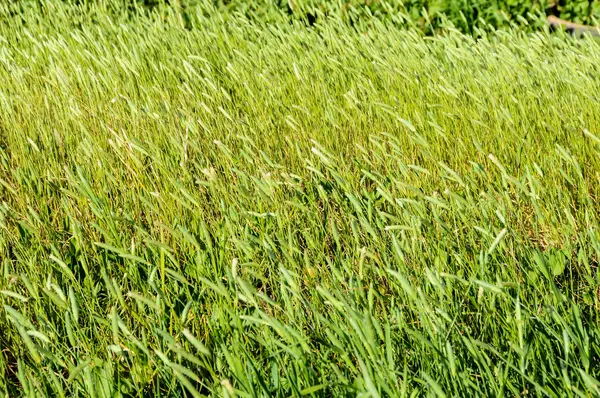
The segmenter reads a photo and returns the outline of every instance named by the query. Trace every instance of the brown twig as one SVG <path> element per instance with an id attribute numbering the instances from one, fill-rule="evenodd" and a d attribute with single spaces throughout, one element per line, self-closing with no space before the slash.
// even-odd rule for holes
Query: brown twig
<path id="1" fill-rule="evenodd" d="M 580 36 L 584 34 L 588 33 L 595 37 L 600 37 L 600 29 L 596 27 L 578 24 L 561 19 L 555 16 L 548 16 L 547 21 L 550 26 L 555 29 L 564 28 L 568 32 L 574 35 Z"/>

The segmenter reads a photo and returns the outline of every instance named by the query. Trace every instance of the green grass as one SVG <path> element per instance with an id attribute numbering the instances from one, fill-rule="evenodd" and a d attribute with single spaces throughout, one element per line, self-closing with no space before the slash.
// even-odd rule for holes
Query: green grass
<path id="1" fill-rule="evenodd" d="M 310 28 L 274 15 L 269 23 L 203 6 L 185 22 L 179 14 L 161 6 L 148 16 L 129 17 L 95 5 L 77 8 L 48 1 L 44 7 L 22 8 L 18 18 L 0 18 L 0 391 L 7 396 L 303 396 L 594 396 L 600 394 L 600 274 L 600 218 L 597 201 L 600 193 L 600 44 L 591 40 L 516 31 L 484 33 L 478 40 L 451 30 L 433 38 L 391 27 L 375 19 L 352 29 L 334 18 Z"/>

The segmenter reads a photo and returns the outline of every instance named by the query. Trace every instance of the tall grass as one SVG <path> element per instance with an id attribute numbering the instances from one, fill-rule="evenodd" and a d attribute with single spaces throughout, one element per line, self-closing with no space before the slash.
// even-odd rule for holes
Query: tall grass
<path id="1" fill-rule="evenodd" d="M 376 20 L 351 28 L 334 18 L 310 27 L 281 18 L 267 22 L 202 6 L 186 22 L 172 9 L 161 7 L 128 21 L 100 5 L 79 7 L 49 2 L 21 9 L 18 17 L 0 19 L 0 390 L 7 396 L 357 396 L 591 396 L 600 394 L 599 259 L 600 129 L 600 45 L 590 39 L 576 40 L 544 33 L 483 32 L 477 40 L 451 30 L 429 39 L 412 30 L 400 31 Z"/>

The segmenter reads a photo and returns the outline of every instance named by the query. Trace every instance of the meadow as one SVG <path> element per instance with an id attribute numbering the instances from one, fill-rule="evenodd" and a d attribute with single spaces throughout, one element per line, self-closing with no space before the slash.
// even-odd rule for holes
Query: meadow
<path id="1" fill-rule="evenodd" d="M 79 6 L 44 0 L 17 8 L 0 3 L 10 18 L 0 18 L 0 392 L 1 396 L 54 397 L 348 396 L 375 397 L 518 396 L 581 397 L 600 396 L 600 211 L 600 43 L 588 37 L 578 39 L 545 30 L 479 29 L 474 37 L 447 25 L 433 35 L 380 18 L 364 18 L 352 25 L 333 15 L 311 25 L 276 12 L 261 18 L 205 3 L 189 9 L 184 18 L 178 7 L 158 6 L 150 12 L 113 9 L 102 1 Z"/>

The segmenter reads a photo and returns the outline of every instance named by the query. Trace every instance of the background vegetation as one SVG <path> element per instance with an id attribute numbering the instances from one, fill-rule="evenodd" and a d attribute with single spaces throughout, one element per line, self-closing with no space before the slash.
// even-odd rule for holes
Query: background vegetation
<path id="1" fill-rule="evenodd" d="M 160 4 L 148 11 L 105 2 L 78 4 L 52 2 L 1 3 L 0 36 L 0 390 L 7 396 L 373 396 L 590 396 L 599 395 L 600 218 L 597 202 L 600 192 L 600 44 L 588 38 L 577 40 L 561 34 L 481 29 L 476 38 L 442 26 L 439 35 L 427 36 L 418 28 L 399 29 L 395 19 L 361 17 L 353 26 L 336 13 L 311 26 L 282 12 L 253 13 L 250 6 L 201 4 L 182 10 L 181 6 Z"/>
<path id="2" fill-rule="evenodd" d="M 318 0 L 178 0 L 62 0 L 63 3 L 79 6 L 81 11 L 100 5 L 106 12 L 120 14 L 127 11 L 133 16 L 143 10 L 151 10 L 161 6 L 167 6 L 180 13 L 186 22 L 193 18 L 198 6 L 209 5 L 223 12 L 239 12 L 250 18 L 257 18 L 263 21 L 286 15 L 290 18 L 312 24 L 318 19 L 334 16 L 352 25 L 374 18 L 390 22 L 399 27 L 413 27 L 430 34 L 437 32 L 444 27 L 452 26 L 465 33 L 476 34 L 481 30 L 515 27 L 522 29 L 539 30 L 544 26 L 543 16 L 552 15 L 577 23 L 595 26 L 600 18 L 600 1 L 596 0 L 388 0 L 346 0 L 340 1 Z M 16 16 L 29 7 L 39 8 L 48 0 L 21 0 L 10 4 L 11 14 Z"/>
<path id="3" fill-rule="evenodd" d="M 219 3 L 237 9 L 248 9 L 258 12 L 262 10 L 274 8 L 290 11 L 297 16 L 302 15 L 336 14 L 351 20 L 374 17 L 393 20 L 398 25 L 408 25 L 415 26 L 430 33 L 441 26 L 450 24 L 464 32 L 474 33 L 474 28 L 484 29 L 489 27 L 498 28 L 512 26 L 540 28 L 539 16 L 552 15 L 583 24 L 595 25 L 600 16 L 600 2 L 585 0 L 447 0 L 416 0 L 394 1 L 366 0 L 337 1 L 315 0 L 311 1 L 301 0 L 273 2 L 252 2 L 232 0 Z M 184 0 L 181 5 L 192 4 L 194 0 Z"/>

